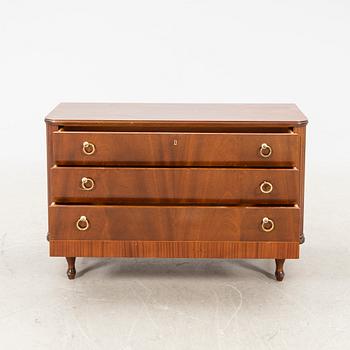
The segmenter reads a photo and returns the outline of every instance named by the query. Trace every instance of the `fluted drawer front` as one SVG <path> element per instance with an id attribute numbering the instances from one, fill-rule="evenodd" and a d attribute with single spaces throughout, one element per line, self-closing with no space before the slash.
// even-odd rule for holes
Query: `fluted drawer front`
<path id="1" fill-rule="evenodd" d="M 299 151 L 299 140 L 298 135 L 291 133 L 189 133 L 155 132 L 150 133 L 142 132 L 88 132 L 58 131 L 53 133 L 53 152 L 54 162 L 59 165 L 86 165 L 173 166 L 281 166 L 293 166 L 297 164 Z"/>
<path id="2" fill-rule="evenodd" d="M 298 179 L 299 171 L 295 169 L 267 169 L 191 168 L 106 168 L 72 167 L 52 167 L 51 172 L 52 195 L 55 202 L 78 203 L 141 203 L 215 203 L 219 204 L 254 203 L 262 204 L 267 203 L 291 204 L 296 203 L 299 193 Z"/>
<path id="3" fill-rule="evenodd" d="M 50 238 L 56 240 L 135 240 L 176 241 L 284 241 L 297 242 L 299 238 L 299 227 L 300 211 L 298 207 L 240 207 L 208 206 L 86 206 L 51 205 L 49 209 L 50 221 Z"/>

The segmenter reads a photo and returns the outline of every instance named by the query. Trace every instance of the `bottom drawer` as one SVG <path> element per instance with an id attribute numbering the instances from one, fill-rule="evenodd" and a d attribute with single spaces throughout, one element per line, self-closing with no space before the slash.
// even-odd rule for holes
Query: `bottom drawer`
<path id="1" fill-rule="evenodd" d="M 49 209 L 49 225 L 50 239 L 55 240 L 134 240 L 157 241 L 264 241 L 299 242 L 299 230 L 300 210 L 297 206 L 289 207 L 249 207 L 227 206 L 128 206 L 58 205 L 52 204 Z"/>

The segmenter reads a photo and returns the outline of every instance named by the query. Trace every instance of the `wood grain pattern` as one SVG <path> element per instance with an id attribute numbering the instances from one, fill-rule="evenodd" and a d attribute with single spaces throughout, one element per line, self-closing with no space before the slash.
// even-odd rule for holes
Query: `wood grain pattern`
<path id="1" fill-rule="evenodd" d="M 141 126 L 151 125 L 153 127 L 159 127 L 163 125 L 168 124 L 172 126 L 181 125 L 188 127 L 201 125 L 218 127 L 218 125 L 230 127 L 235 127 L 243 125 L 266 127 L 267 125 L 280 126 L 295 126 L 307 124 L 307 119 L 295 104 L 232 104 L 228 103 L 224 104 L 195 104 L 187 103 L 183 104 L 161 103 L 61 103 L 46 118 L 46 122 L 69 125 L 112 125 L 116 126 L 124 125 L 134 129 Z"/>
<path id="2" fill-rule="evenodd" d="M 191 168 L 109 168 L 65 167 L 53 167 L 51 171 L 52 193 L 53 200 L 57 203 L 152 203 L 214 203 L 219 204 L 256 203 L 265 204 L 269 203 L 292 204 L 296 203 L 299 198 L 299 171 L 295 169 L 267 169 Z M 91 179 L 94 184 L 92 190 L 83 190 L 81 182 L 84 177 Z M 269 181 L 273 187 L 272 193 L 263 193 L 260 189 L 260 185 L 265 181 Z"/>
<path id="3" fill-rule="evenodd" d="M 59 131 L 53 133 L 55 163 L 59 165 L 105 165 L 152 166 L 264 166 L 292 166 L 297 165 L 299 144 L 299 136 L 292 133 L 180 133 L 165 133 L 155 132 L 151 133 L 137 132 L 133 133 L 127 132 L 71 132 Z M 260 155 L 260 148 L 263 143 L 267 143 L 272 149 L 271 157 L 265 158 Z M 96 148 L 95 153 L 88 155 L 84 154 L 82 145 L 86 141 L 94 144 Z"/>
<path id="4" fill-rule="evenodd" d="M 177 241 L 173 242 L 161 241 L 130 241 L 102 240 L 98 241 L 92 240 L 52 240 L 50 243 L 50 256 L 57 256 L 96 257 L 128 257 L 151 258 L 207 258 L 240 259 L 248 258 L 257 259 L 294 259 L 299 258 L 299 242 L 219 242 L 213 241 L 207 242 L 203 241 L 199 242 L 181 242 Z"/>
<path id="5" fill-rule="evenodd" d="M 276 258 L 276 279 L 283 280 L 283 264 L 286 259 L 299 257 L 299 244 L 303 239 L 304 181 L 305 171 L 305 129 L 307 119 L 294 104 L 93 104 L 68 103 L 57 106 L 47 117 L 47 149 L 50 256 L 67 256 L 69 278 L 75 278 L 75 257 L 224 258 Z M 82 177 L 93 178 L 95 188 L 89 192 L 81 188 Z M 271 194 L 262 194 L 259 188 L 262 181 L 269 181 L 275 186 Z M 272 146 L 272 155 L 266 159 L 259 154 L 262 142 Z M 270 232 L 265 232 L 261 226 L 263 217 L 271 219 L 276 227 Z M 84 154 L 82 145 L 85 140 L 95 145 L 95 152 L 91 155 Z M 89 226 L 84 232 L 76 227 L 77 220 L 83 216 L 87 218 Z"/>
<path id="6" fill-rule="evenodd" d="M 50 235 L 53 239 L 110 240 L 149 240 L 212 241 L 299 241 L 299 207 L 256 207 L 184 206 L 114 206 L 108 205 L 104 206 L 70 205 L 51 205 Z M 262 220 L 265 216 L 274 221 L 275 227 L 272 232 L 264 232 L 261 227 Z M 76 228 L 76 222 L 82 216 L 86 216 L 90 226 L 86 231 L 81 231 Z"/>

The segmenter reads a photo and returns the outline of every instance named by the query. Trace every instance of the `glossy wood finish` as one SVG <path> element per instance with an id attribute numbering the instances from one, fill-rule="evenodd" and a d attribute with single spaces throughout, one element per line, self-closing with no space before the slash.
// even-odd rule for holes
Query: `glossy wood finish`
<path id="1" fill-rule="evenodd" d="M 267 203 L 292 204 L 297 203 L 299 196 L 299 171 L 295 169 L 252 169 L 214 168 L 131 168 L 67 167 L 53 167 L 51 171 L 52 197 L 55 202 L 70 203 L 139 203 L 147 201 L 147 203 L 212 203 L 217 204 L 258 203 L 262 204 Z M 272 189 L 271 193 L 263 193 L 259 187 L 265 180 L 272 184 Z M 83 178 L 90 179 L 93 187 L 87 191 L 82 183 Z"/>
<path id="2" fill-rule="evenodd" d="M 211 258 L 234 259 L 295 259 L 299 258 L 299 242 L 263 242 L 205 241 L 139 241 L 99 240 L 50 240 L 50 256 L 57 256 L 96 257 L 117 257 L 150 258 Z"/>
<path id="3" fill-rule="evenodd" d="M 263 133 L 163 133 L 155 132 L 151 133 L 105 132 L 71 132 L 59 131 L 52 134 L 55 159 L 56 165 L 102 165 L 157 166 L 270 166 L 292 166 L 296 165 L 299 146 L 299 137 L 291 133 Z M 264 142 L 272 148 L 272 153 L 270 157 L 265 158 L 260 155 L 260 147 Z M 85 141 L 94 144 L 96 149 L 94 153 L 90 155 L 85 154 L 82 147 Z"/>
<path id="4" fill-rule="evenodd" d="M 261 127 L 271 126 L 276 127 L 295 127 L 307 124 L 307 119 L 295 104 L 236 104 L 228 103 L 222 104 L 163 103 L 60 103 L 46 118 L 47 122 L 60 125 L 104 126 L 108 125 L 128 127 L 133 129 L 147 126 L 153 129 L 167 125 L 173 128 L 177 125 L 187 128 L 202 126 L 206 128 L 213 128 L 222 127 L 235 128 L 240 126 Z"/>
<path id="5" fill-rule="evenodd" d="M 285 259 L 299 258 L 299 245 L 303 240 L 305 133 L 306 118 L 295 105 L 287 104 L 89 104 L 70 104 L 61 104 L 47 116 L 48 188 L 50 256 L 67 256 L 68 267 L 67 276 L 72 279 L 76 276 L 75 257 L 149 257 L 172 258 L 276 258 L 276 280 L 282 280 L 284 276 L 283 266 Z M 273 191 L 268 194 L 261 193 L 259 186 L 263 180 L 273 183 Z M 272 147 L 271 157 L 262 157 L 259 152 L 262 142 Z M 93 179 L 94 188 L 90 190 L 82 189 L 82 177 Z M 92 144 L 93 154 L 84 154 L 82 145 L 86 140 Z M 275 226 L 271 232 L 265 232 L 261 226 L 265 217 L 265 228 Z"/>
<path id="6" fill-rule="evenodd" d="M 52 239 L 103 240 L 128 240 L 201 241 L 290 241 L 299 242 L 299 208 L 293 207 L 246 207 L 168 206 L 87 206 L 53 205 L 49 208 L 51 212 L 50 231 Z M 274 221 L 275 229 L 270 232 L 264 232 L 261 225 L 263 217 L 267 217 Z M 83 232 L 76 228 L 76 222 L 81 216 L 85 216 L 89 223 L 89 228 Z"/>

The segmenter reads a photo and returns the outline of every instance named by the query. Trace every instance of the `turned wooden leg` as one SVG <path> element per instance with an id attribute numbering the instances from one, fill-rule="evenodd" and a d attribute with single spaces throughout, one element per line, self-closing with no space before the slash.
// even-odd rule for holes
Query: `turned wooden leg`
<path id="1" fill-rule="evenodd" d="M 275 259 L 276 264 L 276 268 L 275 275 L 277 281 L 282 281 L 284 277 L 283 264 L 284 266 L 285 259 Z"/>
<path id="2" fill-rule="evenodd" d="M 67 273 L 68 279 L 75 279 L 76 273 L 75 264 L 76 258 L 74 257 L 66 257 L 66 258 L 68 265 Z"/>

